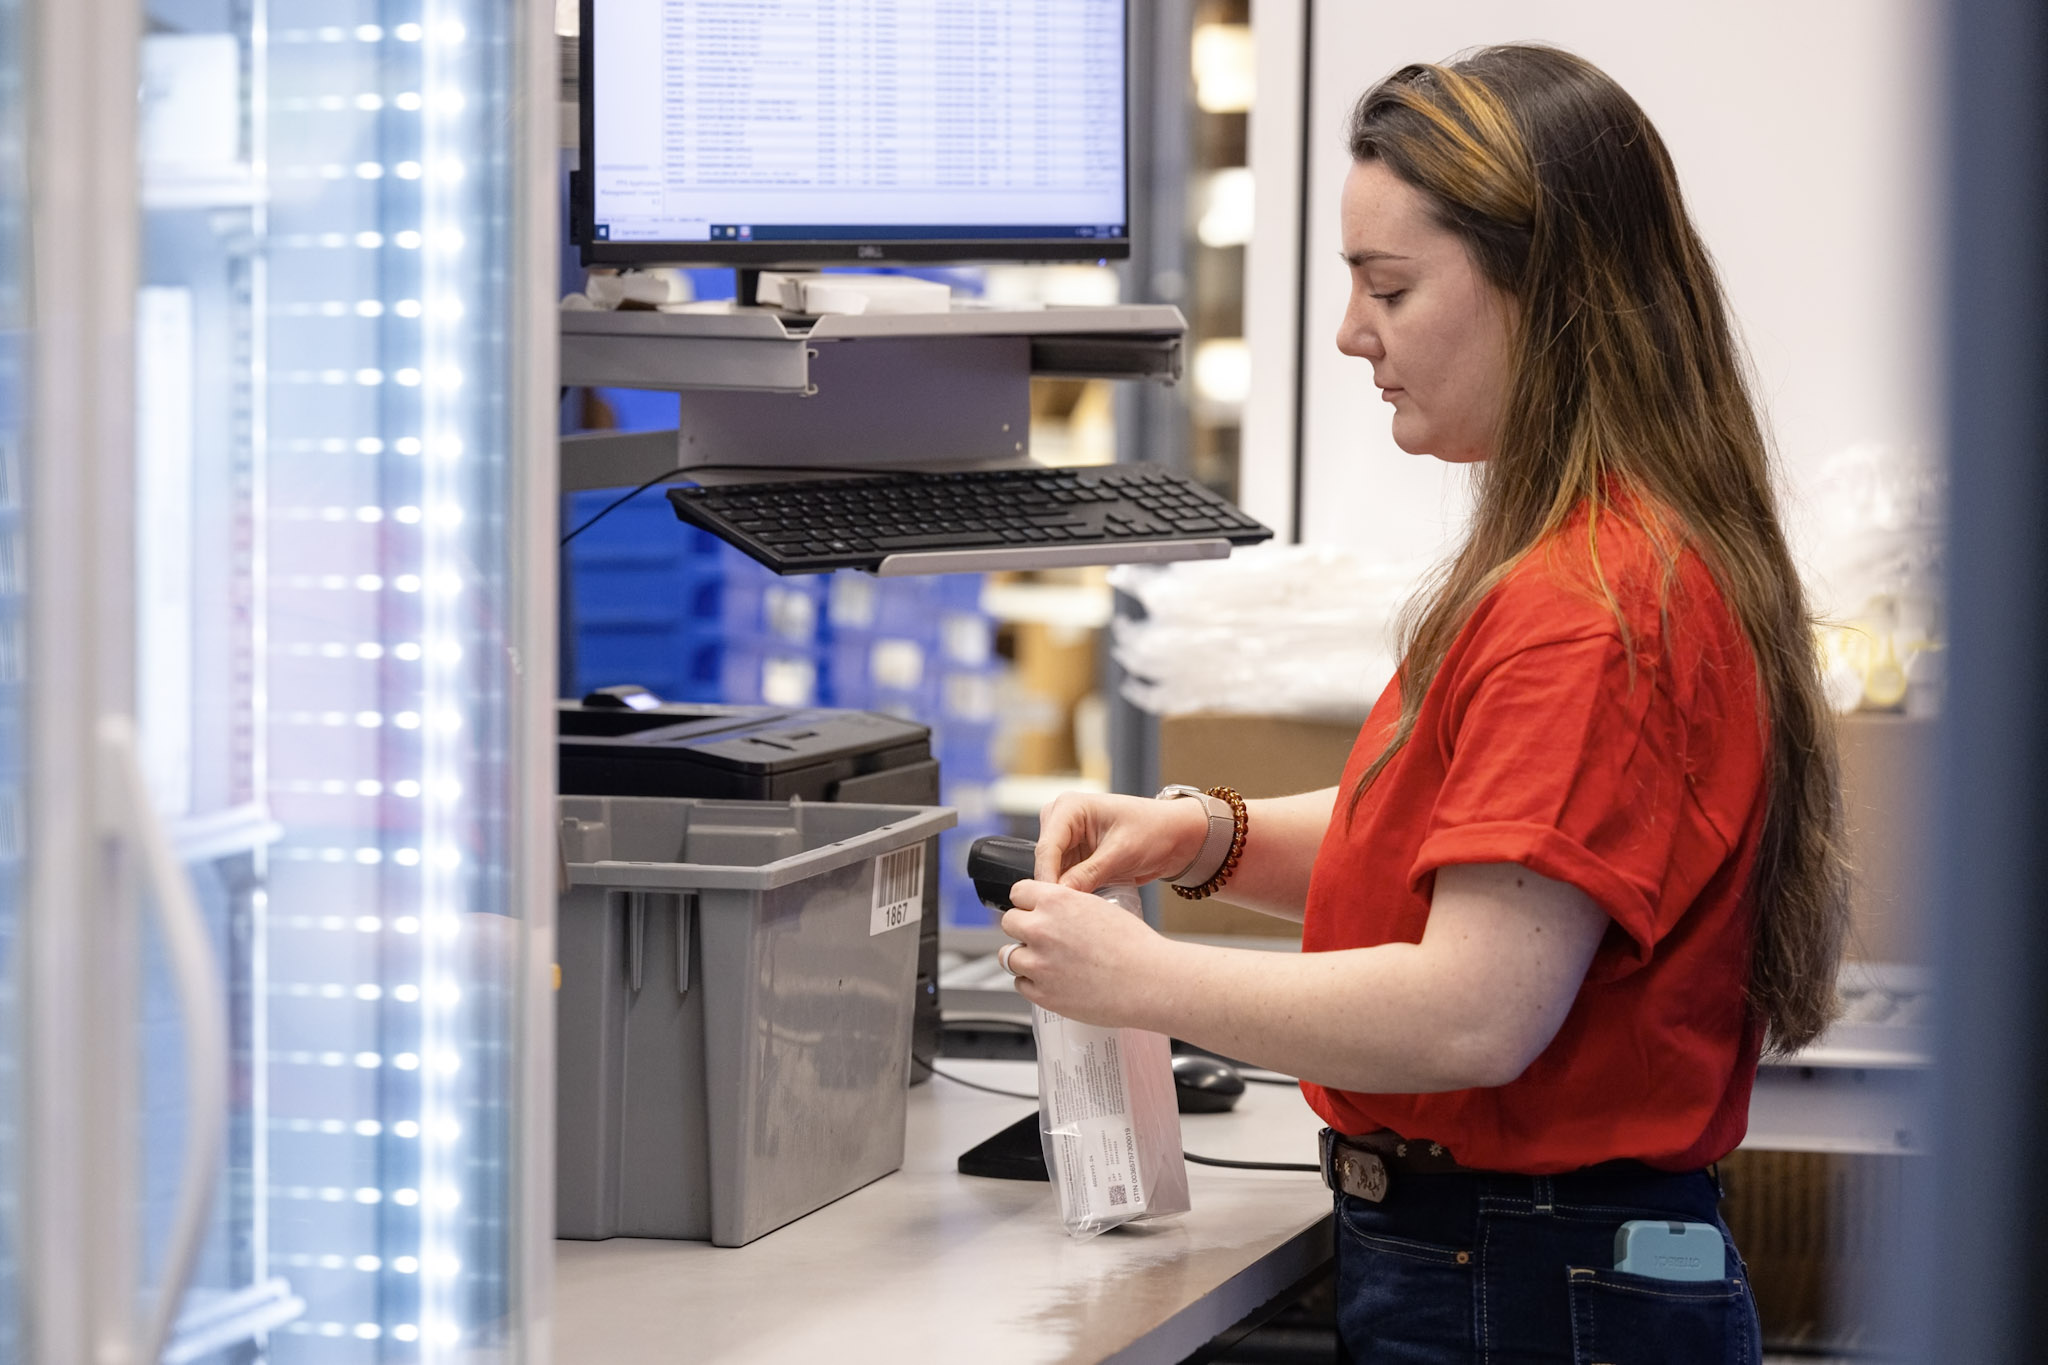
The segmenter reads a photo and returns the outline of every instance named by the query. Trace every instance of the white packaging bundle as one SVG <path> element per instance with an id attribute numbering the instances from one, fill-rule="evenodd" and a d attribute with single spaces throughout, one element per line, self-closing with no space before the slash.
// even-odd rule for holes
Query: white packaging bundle
<path id="1" fill-rule="evenodd" d="M 1837 711 L 1904 709 L 1909 715 L 1939 714 L 1945 633 L 1946 477 L 1940 462 L 1919 451 L 1869 444 L 1843 450 L 1825 461 L 1807 499 L 1808 525 L 1794 527 L 1813 548 L 1806 560 L 1809 599 L 1821 614 L 1820 650 L 1830 698 Z"/>
<path id="2" fill-rule="evenodd" d="M 1224 560 L 1192 561 L 1164 566 L 1121 566 L 1111 571 L 1110 584 L 1138 601 L 1144 613 L 1140 618 L 1120 617 L 1113 623 L 1113 653 L 1126 674 L 1122 695 L 1141 709 L 1161 717 L 1213 712 L 1361 719 L 1395 670 L 1390 634 L 1397 611 L 1425 577 L 1426 563 L 1380 561 L 1336 546 L 1267 546 L 1240 549 Z"/>
<path id="3" fill-rule="evenodd" d="M 1063 1224 L 1071 1236 L 1081 1240 L 1122 1224 L 1187 1212 L 1190 1203 L 1168 1039 L 1156 1032 L 1081 1024 L 1035 1006 L 1032 1013 L 1038 1060 L 1041 1138 L 1046 1165 L 1059 1196 Z"/>
<path id="4" fill-rule="evenodd" d="M 763 271 L 758 284 L 762 298 L 778 301 L 783 308 L 812 315 L 839 314 L 847 315 L 876 314 L 943 313 L 950 309 L 950 289 L 946 284 L 915 277 L 852 273 L 798 273 Z"/>

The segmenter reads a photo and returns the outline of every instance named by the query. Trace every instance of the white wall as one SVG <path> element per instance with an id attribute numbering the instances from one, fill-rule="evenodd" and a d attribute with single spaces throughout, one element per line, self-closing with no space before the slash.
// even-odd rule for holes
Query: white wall
<path id="1" fill-rule="evenodd" d="M 1356 545 L 1388 558 L 1429 555 L 1444 548 L 1465 508 L 1463 475 L 1394 447 L 1365 363 L 1340 356 L 1332 343 L 1348 285 L 1339 254 L 1337 195 L 1348 164 L 1342 136 L 1352 100 L 1375 79 L 1409 60 L 1439 60 L 1469 45 L 1531 38 L 1555 43 L 1598 62 L 1644 106 L 1671 148 L 1698 227 L 1717 258 L 1738 324 L 1748 340 L 1788 475 L 1795 540 L 1818 462 L 1852 443 L 1874 441 L 1932 448 L 1940 401 L 1934 148 L 1939 145 L 1935 0 L 1449 0 L 1411 4 L 1325 0 L 1314 7 L 1308 117 L 1306 318 L 1301 360 L 1304 395 L 1304 540 Z M 1261 186 L 1256 250 L 1280 239 L 1289 207 Z M 1254 337 L 1255 386 L 1286 378 Z M 1250 464 L 1288 458 L 1280 442 L 1247 443 Z"/>

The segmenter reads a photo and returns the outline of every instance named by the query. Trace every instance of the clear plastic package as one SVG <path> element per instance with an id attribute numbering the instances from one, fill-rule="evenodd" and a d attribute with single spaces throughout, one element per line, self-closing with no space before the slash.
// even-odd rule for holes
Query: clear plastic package
<path id="1" fill-rule="evenodd" d="M 1074 1239 L 1086 1239 L 1121 1224 L 1187 1212 L 1190 1203 L 1168 1039 L 1162 1034 L 1135 1029 L 1088 1026 L 1034 1006 L 1032 1013 L 1038 1059 L 1040 1130 L 1046 1165 L 1058 1194 L 1063 1225 Z M 1138 905 L 1136 887 L 1112 885 L 1097 893 L 1136 914 Z"/>

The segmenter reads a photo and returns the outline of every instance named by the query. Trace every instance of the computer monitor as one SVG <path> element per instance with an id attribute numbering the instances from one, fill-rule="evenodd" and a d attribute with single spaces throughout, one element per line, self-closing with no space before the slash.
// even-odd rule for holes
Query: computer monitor
<path id="1" fill-rule="evenodd" d="M 860 263 L 1094 260 L 1128 257 L 1127 0 L 581 0 L 581 173 L 574 178 L 572 222 L 585 264 L 774 267 Z"/>

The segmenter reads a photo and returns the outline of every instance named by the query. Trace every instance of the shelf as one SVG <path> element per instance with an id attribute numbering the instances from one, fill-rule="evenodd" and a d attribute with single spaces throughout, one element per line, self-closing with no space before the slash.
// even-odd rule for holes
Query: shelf
<path id="1" fill-rule="evenodd" d="M 942 314 L 831 315 L 806 322 L 788 322 L 774 312 L 565 311 L 561 313 L 561 377 L 563 384 L 670 390 L 715 390 L 792 394 L 813 393 L 812 363 L 826 343 L 941 343 L 949 348 L 979 339 L 1020 340 L 1030 375 L 1076 378 L 1144 379 L 1172 383 L 1182 375 L 1184 319 L 1173 306 L 1149 304 L 1031 309 L 965 308 Z M 931 383 L 930 373 L 917 373 L 918 382 Z"/>
<path id="2" fill-rule="evenodd" d="M 1171 305 L 1005 307 L 961 306 L 950 312 L 790 318 L 768 309 L 561 311 L 561 382 L 679 393 L 675 431 L 581 434 L 561 441 L 561 489 L 630 488 L 676 476 L 707 484 L 747 482 L 803 473 L 996 469 L 1030 464 L 1031 377 L 1142 379 L 1173 383 L 1181 376 L 1184 319 Z M 874 571 L 885 577 L 1224 558 L 1231 543 L 1216 539 L 941 549 L 889 556 Z"/>
<path id="3" fill-rule="evenodd" d="M 1750 1098 L 1747 1130 L 1741 1144 L 1746 1149 L 1874 1155 L 1908 1155 L 1927 1151 L 1925 1072 L 1911 1069 L 1808 1066 L 1792 1062 L 1760 1066 Z"/>
<path id="4" fill-rule="evenodd" d="M 187 863 L 205 862 L 248 853 L 275 842 L 281 837 L 282 827 L 262 806 L 249 804 L 197 815 L 181 816 L 171 822 L 171 840 L 181 860 Z"/>
<path id="5" fill-rule="evenodd" d="M 1745 1148 L 1878 1155 L 1912 1154 L 1927 1151 L 1927 1078 L 1933 1052 L 1928 972 L 1909 965 L 1855 962 L 1844 965 L 1840 977 L 1845 1016 L 1813 1044 L 1790 1057 L 1771 1059 L 1759 1067 L 1752 1096 Z"/>
<path id="6" fill-rule="evenodd" d="M 307 1305 L 283 1278 L 273 1278 L 236 1292 L 215 1295 L 195 1290 L 163 1354 L 164 1365 L 182 1365 L 215 1356 L 233 1346 L 247 1342 L 303 1316 Z"/>
<path id="7" fill-rule="evenodd" d="M 194 166 L 159 170 L 153 173 L 145 169 L 141 188 L 141 206 L 146 211 L 154 211 L 252 207 L 267 200 L 267 189 L 247 163 L 216 166 Z"/>

